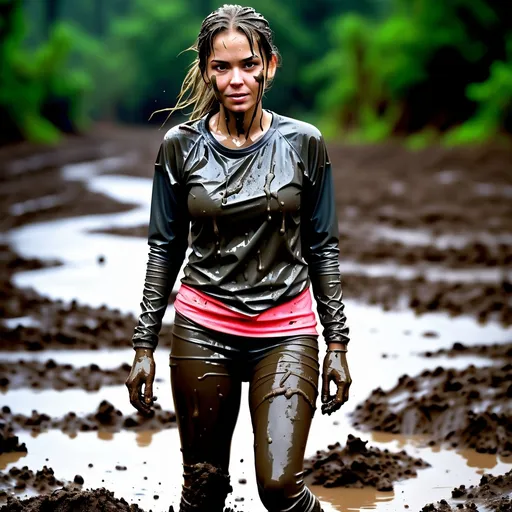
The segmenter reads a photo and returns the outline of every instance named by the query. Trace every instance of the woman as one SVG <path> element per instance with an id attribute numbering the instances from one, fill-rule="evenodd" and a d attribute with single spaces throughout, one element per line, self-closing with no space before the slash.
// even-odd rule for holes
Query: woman
<path id="1" fill-rule="evenodd" d="M 153 354 L 169 296 L 183 261 L 190 236 L 191 250 L 175 305 L 176 313 L 170 359 L 172 388 L 182 448 L 184 480 L 180 511 L 198 510 L 221 511 L 230 488 L 228 472 L 231 440 L 239 409 L 242 380 L 250 382 L 249 399 L 253 427 L 257 483 L 262 502 L 268 511 L 308 512 L 321 510 L 319 503 L 301 479 L 305 446 L 315 409 L 319 371 L 316 323 L 309 288 L 311 283 L 328 350 L 323 363 L 322 413 L 331 414 L 347 400 L 351 381 L 346 360 L 348 335 L 343 308 L 338 259 L 338 238 L 331 169 L 322 136 L 314 126 L 262 109 L 262 97 L 277 72 L 278 56 L 267 21 L 251 8 L 226 4 L 204 19 L 195 47 L 198 56 L 185 79 L 176 109 L 193 105 L 191 120 L 171 129 L 165 137 L 156 160 L 149 232 L 149 257 L 140 318 L 133 337 L 135 359 L 127 382 L 131 403 L 142 413 L 151 413 L 154 366 Z M 338 391 L 330 396 L 329 381 L 334 382 Z"/>

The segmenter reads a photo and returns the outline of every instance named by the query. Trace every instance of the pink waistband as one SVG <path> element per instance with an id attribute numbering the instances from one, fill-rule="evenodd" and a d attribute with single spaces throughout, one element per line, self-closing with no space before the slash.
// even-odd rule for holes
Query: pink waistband
<path id="1" fill-rule="evenodd" d="M 231 309 L 219 301 L 182 283 L 174 303 L 175 310 L 188 319 L 213 330 L 240 336 L 259 337 L 270 337 L 296 335 L 317 335 L 316 324 L 316 319 L 312 309 L 312 302 L 309 287 L 296 297 L 285 303 L 269 309 L 256 316 L 249 316 Z"/>

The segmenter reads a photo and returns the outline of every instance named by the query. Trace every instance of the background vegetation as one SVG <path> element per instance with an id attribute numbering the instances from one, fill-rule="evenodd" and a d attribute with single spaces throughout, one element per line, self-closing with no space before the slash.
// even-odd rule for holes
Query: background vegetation
<path id="1" fill-rule="evenodd" d="M 276 0 L 253 0 L 250 4 L 269 18 L 283 62 L 271 91 L 267 95 L 266 106 L 285 114 L 305 118 L 319 124 L 327 136 L 369 143 L 404 136 L 411 146 L 420 146 L 440 139 L 450 144 L 479 142 L 502 137 L 512 132 L 512 7 L 504 0 L 450 0 L 442 3 L 423 0 L 327 0 L 283 2 Z M 72 133 L 85 130 L 92 119 L 146 124 L 152 111 L 172 105 L 193 55 L 189 52 L 180 53 L 194 42 L 202 19 L 221 3 L 208 0 L 0 0 L 0 114 L 2 121 L 0 144 L 23 139 L 48 142 L 57 140 L 61 132 Z M 152 121 L 160 125 L 166 117 L 164 113 Z"/>

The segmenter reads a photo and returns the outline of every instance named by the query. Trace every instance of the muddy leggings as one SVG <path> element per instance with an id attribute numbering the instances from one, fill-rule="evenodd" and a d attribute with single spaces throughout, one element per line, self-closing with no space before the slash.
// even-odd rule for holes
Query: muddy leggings
<path id="1" fill-rule="evenodd" d="M 181 441 L 184 472 L 184 481 L 180 512 L 195 511 L 222 512 L 226 494 L 230 491 L 228 472 L 231 442 L 240 406 L 242 380 L 249 382 L 249 403 L 254 435 L 254 448 L 257 483 L 260 497 L 267 510 L 273 512 L 321 512 L 319 502 L 305 485 L 303 479 L 303 457 L 317 398 L 319 369 L 317 336 L 303 335 L 274 338 L 256 338 L 242 337 L 216 332 L 200 326 L 176 313 L 170 359 L 172 389 Z"/>

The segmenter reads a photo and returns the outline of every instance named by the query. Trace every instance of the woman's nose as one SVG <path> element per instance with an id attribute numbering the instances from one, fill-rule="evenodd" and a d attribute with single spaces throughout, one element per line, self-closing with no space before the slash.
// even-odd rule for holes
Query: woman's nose
<path id="1" fill-rule="evenodd" d="M 241 71 L 237 68 L 233 68 L 231 79 L 230 81 L 231 85 L 242 85 L 243 81 Z"/>

